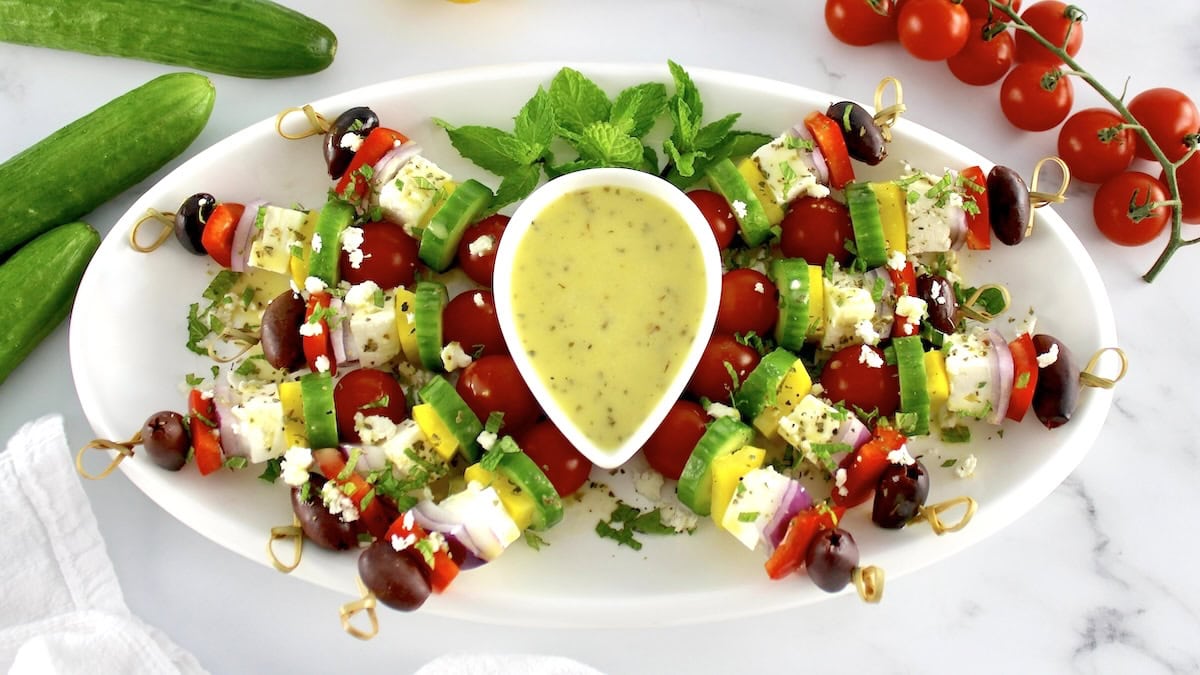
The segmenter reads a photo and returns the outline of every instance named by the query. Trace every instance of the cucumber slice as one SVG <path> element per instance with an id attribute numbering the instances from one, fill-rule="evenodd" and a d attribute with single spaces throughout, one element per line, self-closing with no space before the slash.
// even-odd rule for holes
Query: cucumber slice
<path id="1" fill-rule="evenodd" d="M 775 405 L 779 386 L 785 376 L 799 358 L 784 348 L 778 348 L 762 358 L 757 366 L 749 373 L 734 397 L 736 407 L 746 420 L 755 420 L 767 407 Z"/>
<path id="2" fill-rule="evenodd" d="M 742 238 L 750 246 L 760 245 L 772 236 L 773 231 L 763 206 L 749 184 L 730 159 L 725 159 L 709 167 L 707 175 L 712 187 L 728 201 L 738 222 Z M 738 204 L 744 205 L 739 209 Z"/>
<path id="3" fill-rule="evenodd" d="M 420 391 L 421 400 L 428 403 L 458 441 L 460 453 L 471 462 L 477 461 L 481 453 L 477 438 L 483 430 L 483 425 L 467 404 L 458 394 L 454 386 L 441 375 L 433 377 Z"/>
<path id="4" fill-rule="evenodd" d="M 751 442 L 755 434 L 751 427 L 729 417 L 722 417 L 713 421 L 699 441 L 690 456 L 682 472 L 677 485 L 677 495 L 682 503 L 698 515 L 705 516 L 710 515 L 712 500 L 712 463 L 715 458 L 732 453 Z"/>
<path id="5" fill-rule="evenodd" d="M 339 439 L 334 403 L 332 378 L 329 373 L 310 373 L 302 376 L 300 380 L 302 403 L 306 433 L 310 448 L 337 448 Z"/>
<path id="6" fill-rule="evenodd" d="M 416 335 L 418 352 L 422 366 L 427 369 L 438 371 L 443 370 L 441 355 L 443 344 L 443 311 L 448 301 L 447 288 L 439 282 L 426 280 L 418 282 L 415 289 L 414 326 Z"/>
<path id="7" fill-rule="evenodd" d="M 810 314 L 809 302 L 810 274 L 806 260 L 797 259 L 778 259 L 773 262 L 770 269 L 770 275 L 779 292 L 779 315 L 775 329 L 775 338 L 780 347 L 790 350 L 798 350 L 802 348 L 809 332 Z"/>
<path id="8" fill-rule="evenodd" d="M 503 452 L 497 471 L 523 492 L 529 495 L 534 503 L 533 517 L 530 528 L 534 530 L 546 530 L 560 522 L 563 516 L 563 505 L 561 499 L 553 485 L 534 461 L 523 452 L 508 435 L 499 440 L 492 451 Z"/>
<path id="9" fill-rule="evenodd" d="M 489 204 L 493 196 L 491 190 L 476 180 L 470 179 L 458 185 L 456 190 L 443 203 L 420 235 L 419 258 L 436 271 L 445 271 L 452 263 L 459 243 L 467 227 L 475 220 L 477 215 Z"/>
<path id="10" fill-rule="evenodd" d="M 892 342 L 895 351 L 900 383 L 901 409 L 907 416 L 901 430 L 908 435 L 925 435 L 929 434 L 930 404 L 923 345 L 920 336 L 895 337 Z"/>
<path id="11" fill-rule="evenodd" d="M 886 241 L 884 236 L 878 203 L 873 190 L 866 183 L 850 183 L 844 188 L 856 241 L 857 257 L 869 268 L 878 267 L 886 263 L 887 258 Z"/>
<path id="12" fill-rule="evenodd" d="M 320 242 L 320 247 L 313 246 L 309 257 L 308 276 L 321 279 L 330 288 L 336 287 L 340 279 L 339 265 L 341 248 L 340 239 L 343 232 L 353 222 L 355 215 L 355 208 L 348 203 L 336 198 L 331 198 L 322 209 L 316 225 L 313 237 Z"/>

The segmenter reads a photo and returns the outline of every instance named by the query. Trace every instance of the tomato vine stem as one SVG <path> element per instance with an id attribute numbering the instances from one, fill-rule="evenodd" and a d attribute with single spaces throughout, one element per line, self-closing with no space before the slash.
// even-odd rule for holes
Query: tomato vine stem
<path id="1" fill-rule="evenodd" d="M 987 0 L 993 9 L 999 10 L 1008 16 L 1014 29 L 1025 32 L 1031 38 L 1057 56 L 1070 69 L 1069 74 L 1080 78 L 1105 99 L 1128 123 L 1127 128 L 1133 130 L 1144 142 L 1164 170 L 1167 187 L 1172 200 L 1179 201 L 1180 197 L 1176 171 L 1179 165 L 1169 159 L 1141 123 L 1136 119 L 1123 102 L 1123 96 L 1117 97 L 1069 55 L 1064 46 L 1051 43 L 1018 15 L 1012 8 L 1001 0 Z M 1185 240 L 1182 236 L 1182 208 L 1172 208 L 1171 233 L 1168 243 L 1153 265 L 1141 278 L 1148 283 L 1153 282 L 1176 252 L 1181 248 L 1200 242 L 1200 237 Z M 1189 152 L 1189 156 L 1196 151 L 1194 146 Z"/>

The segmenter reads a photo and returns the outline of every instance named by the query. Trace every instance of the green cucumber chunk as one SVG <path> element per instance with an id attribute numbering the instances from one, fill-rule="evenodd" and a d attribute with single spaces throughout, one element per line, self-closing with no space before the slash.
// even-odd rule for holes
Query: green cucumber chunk
<path id="1" fill-rule="evenodd" d="M 441 357 L 441 352 L 443 345 L 443 324 L 442 313 L 448 301 L 447 288 L 439 282 L 428 280 L 417 282 L 415 290 L 414 323 L 419 357 L 423 367 L 429 370 L 439 371 L 444 369 Z"/>
<path id="2" fill-rule="evenodd" d="M 924 349 L 920 336 L 895 337 L 892 341 L 895 352 L 900 384 L 901 408 L 905 424 L 900 425 L 901 431 L 907 435 L 925 435 L 929 433 L 930 411 L 930 401 L 927 389 L 927 376 L 925 368 Z"/>
<path id="3" fill-rule="evenodd" d="M 339 266 L 341 249 L 340 239 L 343 233 L 353 222 L 356 214 L 354 206 L 338 198 L 331 198 L 321 210 L 314 231 L 314 239 L 320 242 L 319 248 L 313 245 L 309 261 L 309 276 L 318 278 L 330 288 L 335 288 L 340 280 Z"/>
<path id="4" fill-rule="evenodd" d="M 762 205 L 754 191 L 729 158 L 716 163 L 708 169 L 707 175 L 714 190 L 721 194 L 731 206 L 738 223 L 742 238 L 749 246 L 759 246 L 772 236 L 773 231 Z M 735 203 L 740 203 L 744 207 L 738 208 Z"/>
<path id="5" fill-rule="evenodd" d="M 493 196 L 491 190 L 481 183 L 473 179 L 467 179 L 454 190 L 437 211 L 421 234 L 419 252 L 419 258 L 436 271 L 445 271 L 452 264 L 459 243 L 466 229 L 490 202 Z"/>
<path id="6" fill-rule="evenodd" d="M 783 348 L 777 348 L 761 359 L 758 365 L 749 373 L 734 397 L 735 405 L 745 420 L 753 421 L 769 406 L 775 405 L 778 388 L 784 377 L 798 359 L 796 355 Z"/>
<path id="7" fill-rule="evenodd" d="M 772 282 L 776 285 L 779 293 L 779 315 L 775 329 L 776 342 L 785 349 L 796 351 L 802 348 L 806 340 L 809 329 L 809 271 L 807 261 L 799 258 L 777 259 L 773 262 L 769 271 Z"/>
<path id="8" fill-rule="evenodd" d="M 333 393 L 333 382 L 330 373 L 309 373 L 300 377 L 302 406 L 308 442 L 313 449 L 338 447 L 339 438 Z"/>
<path id="9" fill-rule="evenodd" d="M 722 417 L 713 421 L 698 442 L 683 469 L 677 485 L 677 495 L 680 501 L 698 515 L 707 516 L 711 514 L 712 491 L 712 462 L 717 457 L 733 453 L 753 440 L 754 432 L 751 427 L 729 417 Z"/>
<path id="10" fill-rule="evenodd" d="M 536 463 L 518 447 L 511 437 L 505 436 L 498 441 L 492 452 L 502 452 L 497 471 L 523 492 L 530 496 L 534 504 L 533 518 L 530 527 L 535 530 L 546 530 L 560 522 L 563 516 L 563 505 L 561 499 L 553 485 Z"/>
<path id="11" fill-rule="evenodd" d="M 856 242 L 857 256 L 868 268 L 874 268 L 885 264 L 887 260 L 886 242 L 883 231 L 878 204 L 874 192 L 867 183 L 850 183 L 844 188 Z"/>
<path id="12" fill-rule="evenodd" d="M 458 442 L 460 453 L 471 462 L 478 461 L 481 451 L 477 438 L 484 428 L 482 423 L 468 405 L 458 394 L 454 386 L 442 376 L 436 375 L 419 391 L 421 400 L 429 404 L 437 415 L 447 426 Z"/>

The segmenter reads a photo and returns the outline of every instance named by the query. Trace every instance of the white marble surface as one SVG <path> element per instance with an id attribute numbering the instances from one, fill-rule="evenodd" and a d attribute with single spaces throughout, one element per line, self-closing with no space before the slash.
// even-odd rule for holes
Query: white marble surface
<path id="1" fill-rule="evenodd" d="M 407 672 L 438 654 L 454 651 L 535 651 L 568 655 L 610 672 L 745 672 L 757 669 L 888 672 L 1074 672 L 1171 673 L 1200 671 L 1200 578 L 1193 569 L 1200 552 L 1193 519 L 1200 516 L 1200 446 L 1192 419 L 1200 401 L 1193 380 L 1200 372 L 1190 339 L 1200 328 L 1193 306 L 1198 251 L 1185 250 L 1152 287 L 1137 278 L 1157 254 L 1157 245 L 1129 251 L 1105 243 L 1090 224 L 1091 187 L 1080 186 L 1061 210 L 1100 266 L 1117 314 L 1121 342 L 1133 365 L 1097 444 L 1069 479 L 1029 515 L 986 541 L 949 560 L 890 584 L 882 606 L 866 607 L 850 596 L 791 612 L 715 624 L 655 630 L 562 631 L 500 628 L 417 615 L 382 613 L 383 636 L 365 645 L 342 634 L 332 609 L 345 599 L 239 557 L 185 529 L 119 476 L 86 485 L 131 609 L 191 650 L 214 672 L 335 671 L 353 668 Z M 281 108 L 376 81 L 425 72 L 484 64 L 538 60 L 678 62 L 767 76 L 865 100 L 883 74 L 902 77 L 912 118 L 1025 173 L 1040 156 L 1053 153 L 1056 135 L 1016 133 L 1000 116 L 996 87 L 973 89 L 955 82 L 944 65 L 916 62 L 894 44 L 856 50 L 835 42 L 824 29 L 820 1 L 670 0 L 656 1 L 486 0 L 471 6 L 433 0 L 362 0 L 353 4 L 293 0 L 287 3 L 327 23 L 341 39 L 337 61 L 324 73 L 289 80 L 254 81 L 215 76 L 219 98 L 210 124 L 187 156 Z M 165 66 L 0 45 L 0 157 L 6 157 L 114 96 L 168 70 Z M 1200 7 L 1190 0 L 1133 3 L 1091 0 L 1082 61 L 1116 88 L 1128 74 L 1132 93 L 1151 86 L 1175 86 L 1200 99 L 1200 40 L 1191 29 L 1200 19 Z M 0 389 L 0 437 L 7 437 L 25 420 L 52 411 L 64 413 L 72 445 L 92 437 L 71 386 L 65 327 L 59 328 Z M 141 191 L 136 187 L 87 218 L 104 233 Z M 1078 87 L 1076 109 L 1099 99 Z"/>

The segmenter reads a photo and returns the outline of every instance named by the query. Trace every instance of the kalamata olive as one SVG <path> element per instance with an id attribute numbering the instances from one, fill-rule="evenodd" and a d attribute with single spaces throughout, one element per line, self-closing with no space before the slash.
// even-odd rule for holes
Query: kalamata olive
<path id="1" fill-rule="evenodd" d="M 929 479 L 926 469 L 918 459 L 911 464 L 890 464 L 885 468 L 875 492 L 872 511 L 872 520 L 881 527 L 891 529 L 900 529 L 917 514 L 919 507 L 924 505 L 929 492 Z"/>
<path id="2" fill-rule="evenodd" d="M 829 106 L 826 115 L 837 123 L 841 131 L 850 156 L 869 165 L 879 165 L 887 155 L 887 149 L 882 132 L 871 114 L 860 105 L 847 101 L 840 101 Z"/>
<path id="3" fill-rule="evenodd" d="M 1007 167 L 996 165 L 989 173 L 987 179 L 987 192 L 990 224 L 997 238 L 1003 243 L 1010 246 L 1018 244 L 1024 239 L 1031 208 L 1028 188 L 1021 176 L 1015 171 Z"/>
<path id="4" fill-rule="evenodd" d="M 299 330 L 304 320 L 306 307 L 304 301 L 294 292 L 288 289 L 272 300 L 263 314 L 260 332 L 260 341 L 265 359 L 273 368 L 280 368 L 291 370 L 300 366 L 305 361 L 302 342 Z"/>
<path id="5" fill-rule="evenodd" d="M 323 153 L 331 178 L 337 179 L 342 177 L 356 152 L 346 140 L 347 134 L 353 134 L 361 139 L 366 137 L 371 131 L 379 126 L 379 117 L 368 107 L 353 107 L 340 114 L 334 121 L 324 136 Z"/>
<path id="6" fill-rule="evenodd" d="M 310 484 L 307 501 L 302 498 L 302 489 L 294 486 L 291 491 L 291 499 L 293 510 L 298 518 L 305 537 L 322 548 L 340 551 L 358 547 L 359 542 L 359 534 L 365 532 L 361 519 L 345 523 L 339 515 L 333 515 L 325 505 L 320 495 L 320 491 L 325 481 L 319 474 L 310 474 Z"/>
<path id="7" fill-rule="evenodd" d="M 428 568 L 420 558 L 420 554 L 410 547 L 397 552 L 390 541 L 378 540 L 362 552 L 358 561 L 359 575 L 366 587 L 374 593 L 379 601 L 392 608 L 403 611 L 412 611 L 421 607 L 431 593 L 431 587 L 428 577 Z"/>
<path id="8" fill-rule="evenodd" d="M 159 466 L 170 471 L 178 471 L 184 466 L 190 446 L 189 434 L 183 416 L 173 411 L 160 411 L 150 416 L 146 421 L 141 431 L 142 442 L 152 461 Z"/>
<path id="9" fill-rule="evenodd" d="M 1077 405 L 1080 388 L 1080 371 L 1068 348 L 1063 343 L 1048 335 L 1040 334 L 1033 336 L 1033 341 L 1038 357 L 1053 354 L 1053 362 L 1043 366 L 1039 361 L 1039 370 L 1032 403 L 1034 411 L 1039 420 L 1050 430 L 1063 425 L 1069 421 Z M 1044 360 L 1050 360 L 1051 356 L 1046 356 Z"/>
<path id="10" fill-rule="evenodd" d="M 934 274 L 922 274 L 917 279 L 917 296 L 926 302 L 928 314 L 928 322 L 935 330 L 948 335 L 955 332 L 956 326 L 957 303 L 952 285 L 943 276 Z"/>
<path id="11" fill-rule="evenodd" d="M 175 213 L 174 220 L 174 234 L 187 251 L 197 255 L 206 255 L 206 250 L 202 243 L 202 236 L 205 225 L 217 202 L 213 195 L 205 193 L 196 193 L 187 198 Z"/>
<path id="12" fill-rule="evenodd" d="M 856 544 L 850 533 L 839 528 L 828 530 L 822 530 L 815 535 L 806 553 L 805 562 L 810 579 L 820 588 L 828 592 L 835 592 L 841 590 L 851 581 L 853 571 L 859 564 L 859 552 Z"/>

